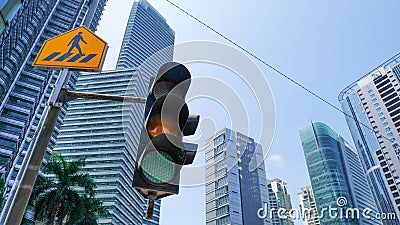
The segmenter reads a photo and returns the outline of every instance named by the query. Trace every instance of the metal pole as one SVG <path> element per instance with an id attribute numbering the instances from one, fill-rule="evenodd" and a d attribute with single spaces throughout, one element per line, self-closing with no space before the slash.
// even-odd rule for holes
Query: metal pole
<path id="1" fill-rule="evenodd" d="M 88 28 L 90 28 L 90 24 L 92 21 L 95 15 L 97 7 L 100 1 L 101 0 L 89 0 L 89 8 L 87 14 L 85 16 L 83 24 L 85 26 Z"/>
<path id="2" fill-rule="evenodd" d="M 89 99 L 107 100 L 124 102 L 137 103 L 146 103 L 147 99 L 145 98 L 138 97 L 124 96 L 120 96 L 104 94 L 91 93 L 83 92 L 75 92 L 64 89 L 61 91 L 64 91 L 63 98 L 59 101 L 65 102 L 80 98 Z"/>
<path id="3" fill-rule="evenodd" d="M 63 69 L 57 80 L 49 100 L 49 104 L 47 105 L 43 115 L 45 119 L 36 139 L 32 150 L 28 150 L 20 171 L 14 183 L 9 197 L 2 212 L 0 219 L 0 224 L 5 225 L 20 225 L 26 209 L 36 179 L 47 148 L 48 143 L 54 130 L 58 117 L 61 111 L 62 103 L 57 102 L 63 87 L 68 84 L 70 78 L 68 69 Z M 97 7 L 100 0 L 94 0 L 89 3 L 89 8 L 83 24 L 88 28 L 96 12 Z"/>
<path id="4" fill-rule="evenodd" d="M 68 69 L 63 69 L 57 80 L 49 99 L 49 102 L 45 109 L 44 120 L 37 137 L 32 147 L 32 150 L 28 150 L 24 160 L 23 165 L 13 185 L 9 198 L 8 198 L 0 219 L 0 224 L 11 225 L 16 225 L 21 223 L 27 205 L 37 176 L 47 148 L 48 143 L 51 137 L 59 115 L 61 111 L 62 104 L 57 104 L 57 99 L 61 90 L 61 88 L 67 81 L 69 77 Z"/>
<path id="5" fill-rule="evenodd" d="M 59 107 L 50 107 L 46 114 L 46 118 L 40 131 L 33 147 L 33 150 L 29 156 L 27 167 L 26 167 L 20 180 L 16 180 L 13 189 L 16 187 L 13 195 L 9 197 L 10 203 L 7 202 L 10 206 L 9 210 L 3 212 L 1 224 L 10 225 L 20 224 L 22 220 L 27 205 L 37 176 L 47 148 L 47 145 L 50 139 L 56 123 L 58 117 L 61 110 Z"/>
<path id="6" fill-rule="evenodd" d="M 146 210 L 146 219 L 150 220 L 151 219 L 153 218 L 154 210 L 154 203 L 156 199 L 157 196 L 155 192 L 151 192 L 147 197 L 148 197 L 148 202 Z"/>

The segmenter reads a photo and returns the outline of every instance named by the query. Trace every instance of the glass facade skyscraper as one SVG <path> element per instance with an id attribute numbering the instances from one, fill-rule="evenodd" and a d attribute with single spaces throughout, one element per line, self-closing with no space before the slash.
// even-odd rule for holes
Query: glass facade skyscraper
<path id="1" fill-rule="evenodd" d="M 144 105 L 140 104 L 129 105 L 118 102 L 81 99 L 70 102 L 67 115 L 54 151 L 61 154 L 68 160 L 74 160 L 81 157 L 85 157 L 87 163 L 84 169 L 94 180 L 97 185 L 97 193 L 96 197 L 102 200 L 111 215 L 98 220 L 99 224 L 159 224 L 161 201 L 156 201 L 153 220 L 144 220 L 146 201 L 132 186 L 133 174 L 144 114 Z M 98 73 L 84 73 L 78 80 L 76 90 L 78 91 L 117 95 L 127 95 L 146 98 L 148 94 L 150 85 L 161 65 L 172 60 L 174 39 L 174 33 L 165 20 L 148 2 L 143 0 L 134 2 L 132 10 L 128 23 L 118 62 L 128 61 L 115 70 Z M 162 53 L 147 61 L 151 56 L 164 49 Z M 145 62 L 146 67 L 136 67 Z M 170 41 L 161 41 L 160 36 Z M 146 39 L 146 45 L 141 44 Z M 132 61 L 137 64 L 128 64 Z M 159 23 L 156 27 L 153 23 Z"/>
<path id="2" fill-rule="evenodd" d="M 285 209 L 287 213 L 288 212 L 293 209 L 292 208 L 291 198 L 288 192 L 287 184 L 283 181 L 277 178 L 276 179 L 270 180 L 267 181 L 269 194 L 269 206 L 271 210 L 272 219 L 271 220 L 272 225 L 292 225 L 294 224 L 293 220 L 290 219 L 290 215 L 286 215 L 288 219 L 280 218 L 279 219 L 278 211 L 281 209 Z"/>
<path id="3" fill-rule="evenodd" d="M 270 224 L 268 218 L 264 220 L 257 217 L 257 213 L 258 209 L 268 204 L 268 190 L 265 169 L 262 156 L 262 146 L 258 144 L 251 138 L 237 132 L 225 128 L 209 139 L 206 144 L 206 225 L 248 225 L 246 224 L 259 225 Z M 253 155 L 260 164 L 254 171 L 249 171 L 250 163 Z"/>
<path id="4" fill-rule="evenodd" d="M 33 142 L 34 134 L 48 98 L 52 89 L 51 87 L 55 82 L 59 74 L 60 70 L 42 70 L 31 66 L 33 60 L 37 54 L 44 40 L 48 39 L 75 27 L 80 26 L 88 9 L 89 0 L 31 0 L 21 1 L 7 0 L 0 3 L 1 7 L 14 7 L 9 10 L 10 16 L 7 20 L 8 24 L 0 35 L 0 155 L 1 173 L 7 177 L 7 186 L 6 193 L 12 185 L 19 170 L 28 146 Z M 54 146 L 66 111 L 64 107 L 57 122 L 56 127 L 48 147 L 46 158 L 50 154 Z M 97 6 L 95 15 L 89 27 L 91 30 L 95 31 L 107 0 L 101 0 Z M 79 73 L 73 71 L 69 85 L 73 90 Z"/>
<path id="5" fill-rule="evenodd" d="M 117 64 L 117 68 L 131 68 L 140 66 L 150 57 L 160 50 L 174 45 L 175 37 L 175 33 L 167 23 L 164 17 L 145 0 L 135 0 L 130 14 L 120 52 Z M 170 61 L 173 57 L 173 50 L 160 52 L 157 57 L 158 59 L 151 62 L 149 67 L 143 68 L 150 70 L 149 73 L 154 75 L 163 64 L 163 62 Z"/>
<path id="6" fill-rule="evenodd" d="M 364 209 L 371 209 L 371 215 L 375 215 L 378 211 L 368 182 L 365 174 L 362 168 L 357 152 L 339 135 L 324 123 L 317 122 L 309 125 L 300 130 L 300 135 L 310 178 L 321 223 L 322 224 L 340 225 L 345 224 L 370 224 L 372 225 L 381 224 L 381 221 L 362 217 L 358 219 L 344 216 L 335 218 L 328 215 L 327 213 L 323 214 L 324 209 L 335 208 L 341 208 L 346 210 L 350 208 L 360 209 L 361 213 Z M 347 204 L 339 205 L 340 199 L 344 200 Z"/>
<path id="7" fill-rule="evenodd" d="M 373 189 L 374 196 L 381 213 L 397 213 L 397 220 L 388 220 L 382 221 L 386 224 L 400 224 L 400 150 L 399 146 L 400 134 L 400 54 L 398 54 L 343 90 L 338 97 L 343 110 L 346 114 L 346 120 L 362 162 L 363 167 L 367 175 Z"/>

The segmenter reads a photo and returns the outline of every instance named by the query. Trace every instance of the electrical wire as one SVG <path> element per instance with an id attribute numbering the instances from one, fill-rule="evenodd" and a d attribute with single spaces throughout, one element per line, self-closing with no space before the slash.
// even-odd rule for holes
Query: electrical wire
<path id="1" fill-rule="evenodd" d="M 369 126 L 359 121 L 351 115 L 345 112 L 341 109 L 319 95 L 310 89 L 306 87 L 302 84 L 282 72 L 278 69 L 259 57 L 254 53 L 248 50 L 236 42 L 204 22 L 173 2 L 169 0 L 164 0 L 182 12 L 198 22 L 207 28 L 212 31 L 225 40 L 232 44 L 238 48 L 258 61 L 274 71 L 280 75 L 305 91 L 339 112 L 355 121 L 356 123 L 360 124 L 370 130 L 375 131 Z M 380 136 L 390 141 L 388 137 L 381 135 Z"/>

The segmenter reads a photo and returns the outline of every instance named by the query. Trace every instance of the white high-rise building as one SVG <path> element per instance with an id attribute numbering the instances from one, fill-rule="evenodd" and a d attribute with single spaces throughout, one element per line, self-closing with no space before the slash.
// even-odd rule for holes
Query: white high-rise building
<path id="1" fill-rule="evenodd" d="M 371 185 L 375 199 L 381 213 L 397 213 L 396 219 L 388 220 L 383 220 L 384 224 L 399 224 L 400 214 L 400 104 L 400 53 L 354 83 L 350 85 L 340 93 L 339 98 L 343 111 L 347 114 L 346 119 L 363 166 L 365 173 Z"/>
<path id="2" fill-rule="evenodd" d="M 272 180 L 267 180 L 268 187 L 269 193 L 269 197 L 270 207 L 271 211 L 270 216 L 272 215 L 272 217 L 271 221 L 273 225 L 292 225 L 294 224 L 293 219 L 291 219 L 289 214 L 290 210 L 292 210 L 291 198 L 288 192 L 288 190 L 286 182 L 285 182 L 280 179 L 276 178 Z M 287 213 L 286 218 L 279 218 L 278 211 L 282 209 L 285 209 Z"/>
<path id="3" fill-rule="evenodd" d="M 314 194 L 312 188 L 312 186 L 308 186 L 301 188 L 301 193 L 298 193 L 300 204 L 300 210 L 304 225 L 321 225 L 321 224 L 317 207 Z"/>

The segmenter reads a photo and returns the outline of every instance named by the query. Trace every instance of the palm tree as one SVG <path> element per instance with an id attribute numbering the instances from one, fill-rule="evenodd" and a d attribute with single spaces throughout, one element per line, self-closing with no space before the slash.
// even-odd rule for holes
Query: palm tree
<path id="1" fill-rule="evenodd" d="M 101 201 L 97 199 L 92 196 L 86 196 L 82 198 L 83 208 L 83 216 L 77 219 L 75 223 L 72 224 L 75 225 L 96 225 L 97 223 L 97 216 L 107 216 L 110 214 L 109 213 L 104 206 L 103 206 Z"/>
<path id="2" fill-rule="evenodd" d="M 102 213 L 104 209 L 101 202 L 93 197 L 95 193 L 94 189 L 96 185 L 89 175 L 81 173 L 82 166 L 85 166 L 85 159 L 69 162 L 65 161 L 64 157 L 58 154 L 54 154 L 51 158 L 49 162 L 45 164 L 43 172 L 50 175 L 45 177 L 38 176 L 31 198 L 35 206 L 34 218 L 38 221 L 44 221 L 46 225 L 61 224 L 84 224 L 79 222 L 83 218 L 87 217 L 87 215 L 93 215 L 93 217 Z M 98 224 L 94 219 L 91 224 Z M 89 208 L 90 204 L 93 204 L 93 208 Z"/>
<path id="3" fill-rule="evenodd" d="M 1 211 L 3 207 L 4 195 L 3 197 L 5 190 L 5 181 L 4 179 L 0 179 L 0 209 Z"/>

